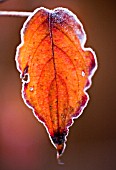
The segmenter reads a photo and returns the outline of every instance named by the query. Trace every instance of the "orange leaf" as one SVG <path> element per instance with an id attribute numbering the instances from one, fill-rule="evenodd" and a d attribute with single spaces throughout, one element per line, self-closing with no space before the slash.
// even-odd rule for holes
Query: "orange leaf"
<path id="1" fill-rule="evenodd" d="M 71 126 L 73 122 L 73 118 L 78 118 L 87 104 L 89 98 L 85 90 L 90 86 L 91 82 L 91 78 L 96 69 L 96 60 L 94 52 L 89 48 L 83 48 L 86 40 L 86 36 L 82 25 L 75 15 L 67 9 L 63 8 L 57 8 L 53 10 L 49 10 L 44 8 L 37 8 L 34 12 L 27 20 L 24 24 L 23 28 L 21 32 L 22 43 L 18 46 L 16 56 L 17 67 L 21 74 L 21 78 L 23 79 L 22 94 L 23 98 L 25 102 L 33 111 L 36 118 L 44 124 L 46 128 L 50 138 L 53 144 L 57 149 L 60 156 L 62 154 L 65 147 L 66 137 L 68 133 L 69 126 Z"/>

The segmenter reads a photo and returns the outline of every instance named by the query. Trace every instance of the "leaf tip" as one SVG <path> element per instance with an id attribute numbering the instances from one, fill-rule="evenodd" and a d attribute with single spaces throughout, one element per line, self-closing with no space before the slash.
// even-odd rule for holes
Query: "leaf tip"
<path id="1" fill-rule="evenodd" d="M 60 157 L 62 156 L 64 149 L 64 144 L 60 144 L 62 145 L 57 145 L 57 158 L 58 164 L 62 165 L 65 164 L 61 161 Z"/>

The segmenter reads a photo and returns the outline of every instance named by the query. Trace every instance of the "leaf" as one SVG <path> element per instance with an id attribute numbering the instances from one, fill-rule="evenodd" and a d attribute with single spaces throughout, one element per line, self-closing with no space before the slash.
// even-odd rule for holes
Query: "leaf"
<path id="1" fill-rule="evenodd" d="M 65 147 L 66 137 L 68 135 L 69 127 L 73 124 L 73 119 L 79 117 L 87 104 L 89 97 L 85 91 L 91 84 L 91 78 L 96 69 L 96 60 L 94 52 L 89 48 L 83 48 L 86 40 L 86 36 L 82 25 L 75 15 L 67 9 L 63 8 L 57 8 L 53 10 L 49 10 L 41 7 L 35 10 L 32 15 L 28 18 L 23 27 L 21 31 L 21 37 L 22 43 L 17 47 L 16 59 L 17 67 L 21 74 L 21 78 L 23 79 L 22 94 L 25 104 L 33 110 L 34 114 L 39 121 L 43 123 L 46 128 L 50 138 L 53 144 L 57 149 L 59 156 L 63 153 Z"/>

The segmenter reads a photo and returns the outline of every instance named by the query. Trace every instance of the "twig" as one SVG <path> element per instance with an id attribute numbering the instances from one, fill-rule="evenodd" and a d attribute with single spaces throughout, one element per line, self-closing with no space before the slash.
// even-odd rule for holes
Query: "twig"
<path id="1" fill-rule="evenodd" d="M 23 17 L 27 17 L 31 15 L 33 13 L 31 12 L 25 12 L 11 11 L 0 11 L 0 15 L 5 16 L 12 16 Z"/>

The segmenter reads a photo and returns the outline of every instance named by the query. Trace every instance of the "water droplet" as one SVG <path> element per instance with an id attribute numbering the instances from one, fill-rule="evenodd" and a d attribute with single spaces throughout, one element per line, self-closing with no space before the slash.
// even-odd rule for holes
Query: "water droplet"
<path id="1" fill-rule="evenodd" d="M 82 76 L 84 77 L 85 76 L 85 72 L 83 70 L 82 72 Z"/>
<path id="2" fill-rule="evenodd" d="M 33 91 L 35 89 L 32 87 L 30 87 L 30 91 Z"/>

